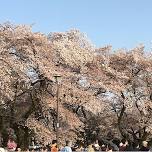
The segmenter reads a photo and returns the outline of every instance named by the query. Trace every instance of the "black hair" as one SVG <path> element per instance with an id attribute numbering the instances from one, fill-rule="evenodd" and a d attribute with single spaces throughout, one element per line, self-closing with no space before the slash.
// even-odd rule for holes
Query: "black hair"
<path id="1" fill-rule="evenodd" d="M 91 140 L 88 141 L 88 146 L 92 144 Z"/>
<path id="2" fill-rule="evenodd" d="M 111 141 L 119 147 L 120 141 L 120 140 L 121 139 L 115 138 Z"/>
<path id="3" fill-rule="evenodd" d="M 57 140 L 53 140 L 52 143 L 53 144 L 57 143 Z"/>
<path id="4" fill-rule="evenodd" d="M 108 143 L 108 148 L 109 150 L 113 150 L 113 147 L 109 144 Z"/>
<path id="5" fill-rule="evenodd" d="M 126 139 L 122 139 L 121 141 L 124 145 L 126 143 Z"/>
<path id="6" fill-rule="evenodd" d="M 133 148 L 137 148 L 135 147 L 139 146 L 139 143 L 136 141 L 132 143 Z"/>
<path id="7" fill-rule="evenodd" d="M 44 150 L 45 150 L 48 148 L 46 147 L 41 148 Z"/>
<path id="8" fill-rule="evenodd" d="M 67 140 L 66 142 L 66 146 L 68 146 L 70 142 L 70 141 Z"/>

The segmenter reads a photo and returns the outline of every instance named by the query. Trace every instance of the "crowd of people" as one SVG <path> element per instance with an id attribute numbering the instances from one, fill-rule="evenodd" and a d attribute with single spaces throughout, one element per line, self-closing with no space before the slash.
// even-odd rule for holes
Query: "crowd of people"
<path id="1" fill-rule="evenodd" d="M 67 141 L 66 140 L 65 145 L 61 146 L 62 145 L 58 146 L 57 141 L 58 140 L 53 140 L 52 143 L 44 146 L 45 145 L 35 148 L 33 147 L 29 148 L 29 147 L 25 150 L 23 151 L 30 152 L 50 152 L 48 151 L 55 152 L 70 152 L 74 151 L 79 152 L 96 152 L 96 151 L 100 152 L 104 151 L 108 152 L 119 151 L 150 151 L 148 152 L 152 151 L 150 144 L 146 141 L 143 141 L 140 143 L 136 141 L 137 142 L 129 142 L 128 140 L 124 139 L 120 140 L 116 139 L 112 140 L 107 140 L 103 139 L 105 140 L 97 140 L 94 142 L 88 141 L 86 146 L 83 142 L 78 141 L 80 142 L 72 143 L 71 141 Z M 18 151 L 18 152 L 22 151 L 17 145 L 17 144 L 14 140 L 10 138 L 8 141 L 7 146 L 8 147 L 4 148 L 0 147 L 0 152 L 9 152 Z"/>

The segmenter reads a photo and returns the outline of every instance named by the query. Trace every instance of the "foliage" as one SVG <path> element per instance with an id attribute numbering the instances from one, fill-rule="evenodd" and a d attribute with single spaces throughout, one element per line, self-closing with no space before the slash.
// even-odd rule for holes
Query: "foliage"
<path id="1" fill-rule="evenodd" d="M 0 92 L 1 112 L 0 117 L 1 125 L 0 129 L 1 131 L 5 128 L 14 128 L 18 127 L 27 132 L 27 128 L 35 132 L 37 140 L 44 142 L 50 142 L 50 138 L 55 138 L 56 124 L 56 94 L 57 86 L 54 80 L 54 75 L 58 74 L 62 74 L 62 81 L 60 85 L 60 101 L 59 105 L 60 123 L 60 142 L 67 138 L 74 140 L 80 138 L 85 141 L 84 136 L 92 135 L 97 136 L 104 136 L 111 132 L 119 137 L 124 136 L 133 140 L 142 140 L 146 138 L 150 138 L 152 134 L 152 103 L 152 55 L 144 55 L 144 47 L 141 45 L 131 50 L 125 51 L 121 49 L 115 52 L 113 51 L 111 46 L 106 46 L 102 48 L 95 48 L 83 33 L 77 30 L 72 30 L 61 33 L 52 33 L 48 36 L 40 33 L 32 33 L 31 27 L 21 25 L 15 26 L 7 23 L 0 26 L 0 82 L 1 88 Z M 15 129 L 17 135 L 18 133 L 19 129 Z"/>

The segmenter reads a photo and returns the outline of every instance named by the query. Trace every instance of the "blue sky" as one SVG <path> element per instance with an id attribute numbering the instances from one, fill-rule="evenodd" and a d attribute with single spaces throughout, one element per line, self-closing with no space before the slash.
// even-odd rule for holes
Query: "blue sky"
<path id="1" fill-rule="evenodd" d="M 121 48 L 131 48 L 135 46 L 140 43 L 144 43 L 149 50 L 152 43 L 152 0 L 0 0 L 0 21 L 1 23 L 9 21 L 15 24 L 33 24 L 33 31 L 39 31 L 43 33 L 66 31 L 73 28 L 76 28 L 83 32 L 87 34 L 90 40 L 97 46 L 103 46 L 108 44 L 112 45 L 114 49 Z"/>

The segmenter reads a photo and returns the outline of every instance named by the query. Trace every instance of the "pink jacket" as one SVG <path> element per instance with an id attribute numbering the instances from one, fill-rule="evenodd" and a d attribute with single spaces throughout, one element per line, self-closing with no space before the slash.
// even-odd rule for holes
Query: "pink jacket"
<path id="1" fill-rule="evenodd" d="M 7 147 L 8 149 L 12 149 L 15 150 L 17 146 L 17 144 L 13 141 L 8 140 Z"/>

